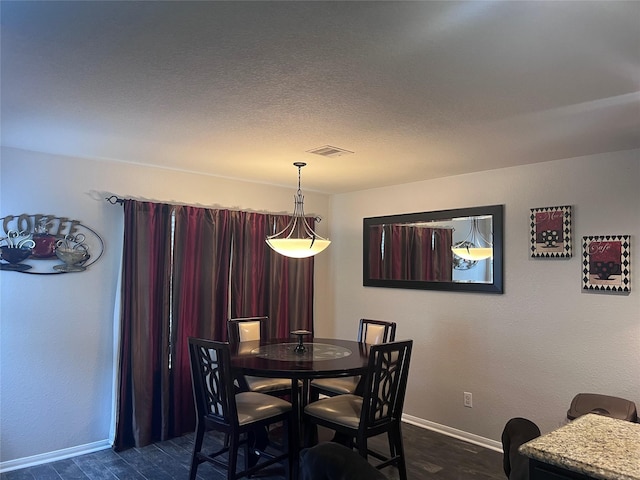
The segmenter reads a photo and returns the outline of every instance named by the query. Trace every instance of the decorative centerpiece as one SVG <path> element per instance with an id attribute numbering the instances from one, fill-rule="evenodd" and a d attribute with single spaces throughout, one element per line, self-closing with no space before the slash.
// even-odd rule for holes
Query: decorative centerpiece
<path id="1" fill-rule="evenodd" d="M 302 354 L 306 352 L 306 348 L 303 343 L 303 337 L 307 335 L 310 335 L 312 332 L 305 330 L 295 330 L 291 332 L 292 335 L 296 335 L 298 338 L 298 343 L 294 349 L 294 352 L 298 354 Z"/>

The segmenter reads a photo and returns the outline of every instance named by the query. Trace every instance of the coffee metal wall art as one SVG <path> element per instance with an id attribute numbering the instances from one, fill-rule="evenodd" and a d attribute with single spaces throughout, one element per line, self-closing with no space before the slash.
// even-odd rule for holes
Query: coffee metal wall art
<path id="1" fill-rule="evenodd" d="M 0 218 L 0 270 L 37 274 L 47 274 L 81 272 L 99 259 L 104 251 L 103 241 L 96 232 L 79 221 L 53 215 L 33 214 L 22 214 L 18 215 L 8 215 Z"/>

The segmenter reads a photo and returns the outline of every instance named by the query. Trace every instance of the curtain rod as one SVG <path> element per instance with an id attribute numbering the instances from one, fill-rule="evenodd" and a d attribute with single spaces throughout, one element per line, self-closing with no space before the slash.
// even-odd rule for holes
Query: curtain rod
<path id="1" fill-rule="evenodd" d="M 197 205 L 185 203 L 137 198 L 122 198 L 115 194 L 108 194 L 111 192 L 106 192 L 102 193 L 110 196 L 104 197 L 107 202 L 113 205 L 119 204 L 120 205 L 124 205 L 125 200 L 135 200 L 144 202 L 157 203 L 179 206 L 187 206 L 201 208 L 209 208 L 236 211 L 244 211 L 248 212 L 270 214 L 274 215 L 287 214 L 286 212 L 281 213 L 277 213 L 266 211 L 259 211 L 248 209 L 241 209 L 237 207 L 229 207 L 218 205 Z"/>
<path id="2" fill-rule="evenodd" d="M 192 206 L 200 208 L 210 208 L 236 211 L 240 211 L 273 215 L 292 215 L 288 212 L 278 212 L 262 211 L 250 209 L 241 209 L 238 207 L 229 207 L 217 205 L 212 206 L 196 205 L 172 202 L 153 200 L 140 200 L 143 201 L 157 203 L 164 203 L 172 205 L 185 206 Z M 112 194 L 104 198 L 107 202 L 113 205 L 119 204 L 120 205 L 124 205 L 126 198 L 122 198 L 114 194 Z M 313 214 L 308 214 L 307 217 L 314 217 L 317 221 L 321 220 L 321 216 Z M 111 192 L 105 192 L 102 194 L 108 194 Z"/>

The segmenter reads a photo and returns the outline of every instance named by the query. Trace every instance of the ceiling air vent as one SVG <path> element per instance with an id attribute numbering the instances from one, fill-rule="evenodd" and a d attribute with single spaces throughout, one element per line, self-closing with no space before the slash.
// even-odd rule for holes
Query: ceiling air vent
<path id="1" fill-rule="evenodd" d="M 309 153 L 320 155 L 326 157 L 337 157 L 349 154 L 353 154 L 354 152 L 344 149 L 328 145 L 316 148 L 306 151 Z"/>

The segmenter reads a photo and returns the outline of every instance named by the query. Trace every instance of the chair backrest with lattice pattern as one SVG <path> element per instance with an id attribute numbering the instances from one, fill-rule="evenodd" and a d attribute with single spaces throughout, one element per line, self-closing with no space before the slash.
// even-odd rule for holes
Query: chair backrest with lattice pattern
<path id="1" fill-rule="evenodd" d="M 369 374 L 364 388 L 363 403 L 361 418 L 361 424 L 368 428 L 392 421 L 399 421 L 402 413 L 407 382 L 413 340 L 393 342 L 371 346 L 369 356 Z"/>
<path id="2" fill-rule="evenodd" d="M 222 425 L 233 425 L 238 423 L 235 399 L 235 394 L 230 367 L 230 356 L 228 343 L 195 338 L 189 338 L 189 348 L 192 383 L 197 416 L 199 420 L 205 417 Z"/>

